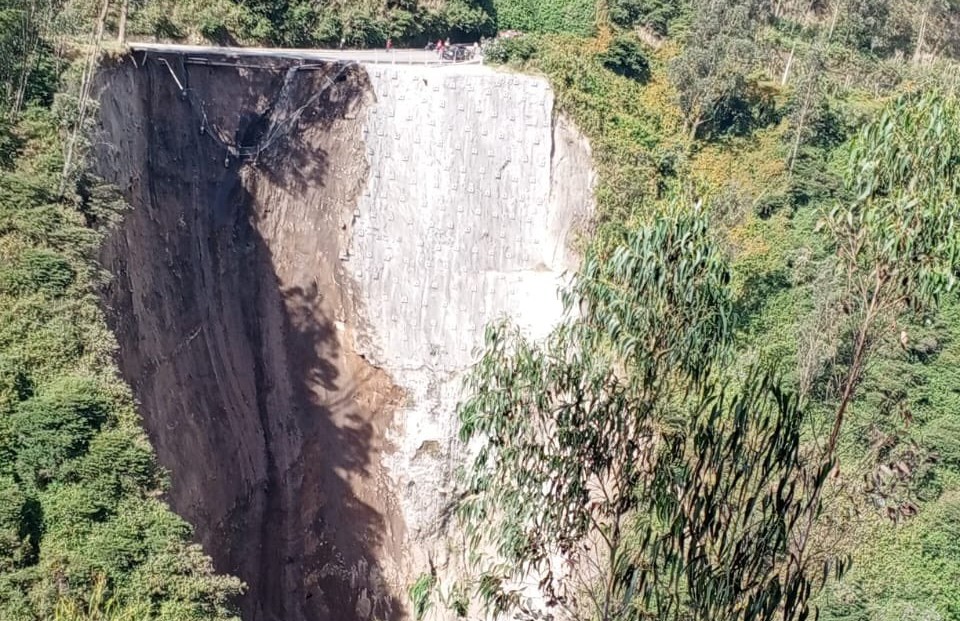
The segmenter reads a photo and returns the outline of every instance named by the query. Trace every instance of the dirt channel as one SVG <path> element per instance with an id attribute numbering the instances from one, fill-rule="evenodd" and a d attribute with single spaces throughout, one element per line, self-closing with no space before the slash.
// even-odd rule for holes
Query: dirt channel
<path id="1" fill-rule="evenodd" d="M 349 236 L 353 212 L 368 172 L 361 139 L 364 111 L 372 96 L 365 71 L 354 65 L 331 63 L 304 65 L 295 62 L 137 53 L 111 61 L 98 73 L 99 120 L 93 143 L 98 174 L 120 187 L 133 209 L 103 247 L 102 261 L 114 277 L 103 293 L 103 304 L 118 340 L 120 369 L 133 387 L 157 454 L 172 475 L 171 505 L 196 528 L 196 535 L 220 570 L 237 574 L 250 586 L 241 604 L 248 621 L 301 621 L 403 618 L 403 523 L 377 457 L 390 449 L 383 437 L 402 396 L 387 376 L 350 350 L 357 315 L 340 260 Z"/>

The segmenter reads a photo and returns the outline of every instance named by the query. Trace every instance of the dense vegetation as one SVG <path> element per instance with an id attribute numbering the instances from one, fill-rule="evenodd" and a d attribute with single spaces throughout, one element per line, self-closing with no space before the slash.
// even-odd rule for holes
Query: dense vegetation
<path id="1" fill-rule="evenodd" d="M 103 277 L 93 259 L 102 234 L 121 214 L 124 204 L 116 195 L 83 173 L 64 178 L 65 137 L 77 119 L 79 83 L 63 58 L 55 55 L 40 18 L 53 18 L 51 8 L 34 2 L 32 14 L 24 14 L 22 2 L 0 3 L 0 41 L 5 51 L 0 64 L 5 89 L 0 94 L 0 435 L 0 618 L 8 621 L 112 619 L 164 619 L 169 621 L 234 618 L 231 600 L 242 589 L 237 579 L 215 576 L 210 561 L 190 540 L 191 528 L 160 500 L 166 481 L 143 431 L 129 390 L 119 379 L 112 361 L 114 342 L 99 311 L 94 290 Z M 64 88 L 57 92 L 59 74 L 66 69 Z"/>
<path id="2" fill-rule="evenodd" d="M 584 243 L 589 255 L 616 266 L 641 237 L 673 220 L 677 205 L 703 201 L 730 270 L 732 343 L 722 358 L 705 395 L 680 382 L 671 399 L 632 392 L 654 380 L 672 385 L 683 379 L 672 369 L 638 373 L 614 346 L 601 349 L 613 376 L 593 377 L 597 342 L 634 343 L 631 357 L 651 343 L 631 321 L 665 289 L 626 301 L 609 273 L 598 290 L 570 292 L 575 307 L 589 312 L 571 319 L 556 337 L 582 334 L 584 320 L 606 336 L 534 346 L 499 328 L 469 384 L 473 395 L 462 410 L 464 433 L 493 439 L 493 454 L 482 453 L 471 482 L 476 495 L 463 509 L 480 542 L 498 547 L 496 562 L 481 558 L 481 592 L 492 605 L 518 603 L 501 579 L 521 567 L 567 588 L 556 599 L 588 618 L 767 618 L 801 613 L 807 595 L 825 619 L 960 619 L 955 517 L 960 471 L 954 458 L 960 402 L 956 369 L 958 243 L 957 128 L 957 7 L 944 3 L 655 2 L 627 0 L 609 3 L 610 25 L 595 38 L 536 36 L 502 42 L 493 50 L 496 60 L 546 74 L 558 90 L 559 103 L 590 137 L 601 178 L 597 231 Z M 700 472 L 721 466 L 722 447 L 746 434 L 763 441 L 771 428 L 747 429 L 736 408 L 771 383 L 801 408 L 803 446 L 791 467 L 770 475 L 823 507 L 815 524 L 781 522 L 794 541 L 771 540 L 762 553 L 743 521 L 743 505 L 713 507 L 723 517 L 705 537 L 675 500 L 678 489 L 704 491 L 723 484 L 723 467 L 707 482 L 683 478 L 664 496 L 655 485 L 664 472 Z M 729 576 L 728 558 L 711 556 L 733 544 L 745 569 L 760 553 L 772 591 L 767 610 L 756 593 L 718 586 L 708 593 L 711 576 Z M 554 582 L 548 554 L 558 551 L 584 559 L 604 580 Z M 705 405 L 726 394 L 716 446 L 698 439 Z M 540 484 L 568 480 L 561 514 L 538 513 Z M 799 539 L 812 588 L 789 595 Z M 670 281 L 689 264 L 658 266 L 654 251 L 643 266 Z M 673 549 L 689 573 L 680 581 L 658 558 Z M 615 465 L 619 452 L 646 455 L 635 471 Z M 689 337 L 654 340 L 665 353 L 691 346 Z M 777 462 L 760 453 L 742 456 L 741 468 Z M 748 498 L 767 489 L 763 484 L 737 481 Z M 692 249 L 670 255 L 696 261 L 710 254 Z M 602 433 L 606 454 L 590 452 L 595 432 Z M 770 417 L 761 398 L 747 420 Z M 829 462 L 832 474 L 822 488 L 812 484 Z M 557 429 L 556 444 L 545 444 L 544 429 Z M 708 512 L 714 497 L 707 493 L 697 511 Z M 629 476 L 630 496 L 612 472 Z M 482 531 L 494 515 L 502 518 L 497 529 Z M 651 69 L 625 75 L 624 64 Z M 787 520 L 793 495 L 781 501 Z M 636 515 L 656 515 L 660 521 L 636 521 Z M 575 415 L 597 407 L 603 416 Z M 824 568 L 831 574 L 818 596 Z M 577 469 L 562 460 L 575 453 Z M 696 295 L 674 296 L 692 305 Z M 614 427 L 591 425 L 594 417 Z"/>
<path id="3" fill-rule="evenodd" d="M 586 264 L 566 299 L 577 312 L 544 344 L 525 343 L 506 326 L 494 326 L 461 413 L 464 435 L 493 439 L 497 451 L 482 452 L 462 514 L 500 554 L 478 583 L 479 599 L 498 606 L 519 603 L 497 578 L 526 567 L 540 570 L 546 589 L 585 618 L 798 618 L 814 605 L 827 620 L 960 619 L 960 301 L 952 284 L 958 273 L 958 74 L 960 10 L 952 0 L 728 0 L 492 0 L 129 0 L 0 0 L 0 416 L 0 619 L 87 619 L 109 609 L 108 619 L 228 619 L 237 580 L 216 576 L 201 551 L 189 545 L 189 528 L 159 500 L 164 484 L 126 389 L 109 361 L 113 344 L 92 295 L 102 276 L 92 259 L 101 235 L 121 214 L 123 202 L 84 171 L 82 130 L 88 113 L 84 45 L 96 31 L 166 39 L 289 45 L 379 46 L 390 37 L 400 46 L 445 36 L 468 40 L 509 28 L 529 34 L 494 44 L 487 59 L 548 76 L 560 105 L 590 138 L 600 179 L 596 227 L 582 241 Z M 549 559 L 556 550 L 597 565 L 585 580 L 553 581 Z M 416 585 L 417 610 L 429 609 L 429 589 L 464 589 L 427 579 Z M 562 431 L 556 445 L 542 446 L 546 429 Z M 552 501 L 537 496 L 549 481 Z"/>
<path id="4" fill-rule="evenodd" d="M 457 41 L 472 41 L 482 36 L 493 36 L 498 30 L 517 29 L 525 32 L 593 34 L 596 26 L 596 0 L 444 0 L 436 3 L 423 0 L 142 0 L 129 3 L 128 34 L 174 40 L 205 39 L 221 43 L 258 43 L 288 46 L 366 47 L 383 45 L 389 37 L 398 45 L 422 45 L 427 41 L 450 37 Z M 79 25 L 79 32 L 98 17 L 102 7 L 101 0 L 75 0 L 65 3 L 70 16 L 64 15 L 63 23 Z M 105 15 L 109 30 L 116 30 L 122 15 L 122 2 L 112 2 Z"/>
<path id="5" fill-rule="evenodd" d="M 203 39 L 219 43 L 252 43 L 289 46 L 366 47 L 383 45 L 389 37 L 398 45 L 423 45 L 426 41 L 449 37 L 472 40 L 482 35 L 490 36 L 496 32 L 495 7 L 487 0 L 447 0 L 443 2 L 427 2 L 416 0 L 144 0 L 135 1 L 129 3 L 127 33 L 134 36 L 186 41 Z M 103 5 L 101 0 L 75 0 L 65 3 L 64 28 L 81 35 L 99 15 Z M 122 2 L 110 2 L 105 15 L 108 30 L 115 32 L 122 17 Z M 527 19 L 526 12 L 517 13 L 517 19 Z M 554 25 L 559 18 L 550 12 Z"/>

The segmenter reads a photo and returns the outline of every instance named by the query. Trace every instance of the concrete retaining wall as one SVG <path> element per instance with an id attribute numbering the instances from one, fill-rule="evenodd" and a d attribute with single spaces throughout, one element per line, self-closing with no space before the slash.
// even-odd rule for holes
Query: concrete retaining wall
<path id="1" fill-rule="evenodd" d="M 575 266 L 571 232 L 591 214 L 593 180 L 588 143 L 561 117 L 555 116 L 553 92 L 544 78 L 498 73 L 480 66 L 450 69 L 368 66 L 376 102 L 368 110 L 364 132 L 369 169 L 367 184 L 357 207 L 345 267 L 354 280 L 353 294 L 361 318 L 356 350 L 387 371 L 408 396 L 407 406 L 396 415 L 391 437 L 397 451 L 384 460 L 404 511 L 408 531 L 414 539 L 429 539 L 440 531 L 449 503 L 457 451 L 455 409 L 464 370 L 470 365 L 488 322 L 506 315 L 534 336 L 545 335 L 559 318 L 561 306 L 556 292 L 563 273 Z"/>

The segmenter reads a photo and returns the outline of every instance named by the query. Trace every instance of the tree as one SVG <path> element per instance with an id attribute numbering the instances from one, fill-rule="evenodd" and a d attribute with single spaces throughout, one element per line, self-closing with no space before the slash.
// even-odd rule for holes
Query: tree
<path id="1" fill-rule="evenodd" d="M 799 81 L 797 91 L 795 95 L 797 104 L 792 114 L 793 135 L 790 151 L 787 161 L 788 171 L 793 174 L 804 139 L 811 139 L 816 137 L 816 132 L 811 130 L 811 117 L 815 115 L 817 109 L 823 101 L 822 87 L 823 77 L 826 66 L 822 45 L 818 46 L 809 52 L 806 64 L 806 71 Z M 785 71 L 783 83 L 786 83 L 787 75 Z M 794 55 L 791 51 L 791 60 Z"/>
<path id="2" fill-rule="evenodd" d="M 671 22 L 680 16 L 685 7 L 685 3 L 677 0 L 611 0 L 609 4 L 610 17 L 612 22 L 620 26 L 628 28 L 638 24 L 661 36 L 667 36 Z"/>
<path id="3" fill-rule="evenodd" d="M 116 598 L 108 596 L 108 587 L 107 580 L 102 576 L 98 576 L 88 597 L 87 601 L 81 603 L 64 597 L 57 603 L 54 614 L 54 621 L 138 621 L 149 617 L 149 609 L 146 605 L 134 604 L 126 606 L 119 604 Z"/>
<path id="4" fill-rule="evenodd" d="M 57 200 L 57 186 L 62 170 L 62 110 L 50 110 L 50 100 L 34 96 L 41 67 L 33 66 L 24 100 L 31 108 L 13 118 L 16 144 L 5 153 L 0 176 L 0 385 L 0 618 L 7 620 L 75 619 L 234 620 L 240 580 L 215 574 L 211 560 L 190 543 L 192 529 L 160 499 L 167 483 L 136 416 L 134 400 L 113 366 L 111 338 L 96 307 L 96 247 L 111 214 L 117 214 L 116 196 L 86 178 L 70 200 Z M 41 49 L 50 49 L 51 30 L 42 28 Z M 73 164 L 86 177 L 83 153 L 79 149 Z M 105 16 L 103 0 L 96 0 L 98 15 Z M 6 57 L 0 59 L 3 70 L 10 66 Z M 30 3 L 13 3 L 17 11 Z"/>
<path id="5" fill-rule="evenodd" d="M 4 92 L 0 93 L 0 102 L 9 117 L 14 118 L 18 115 L 26 104 L 30 93 L 33 75 L 41 61 L 45 50 L 44 36 L 55 12 L 60 3 L 48 0 L 30 0 L 26 2 L 6 0 L 0 0 L 0 84 L 4 85 Z"/>
<path id="6" fill-rule="evenodd" d="M 903 7 L 904 21 L 908 23 L 912 22 L 913 47 L 911 56 L 913 62 L 917 63 L 946 54 L 955 58 L 960 51 L 960 3 L 955 0 L 927 0 L 919 4 L 919 7 L 911 6 Z"/>
<path id="7" fill-rule="evenodd" d="M 82 76 L 80 81 L 77 108 L 72 130 L 67 139 L 64 164 L 62 172 L 58 195 L 62 197 L 67 189 L 68 183 L 75 176 L 74 161 L 83 133 L 87 130 L 86 123 L 91 101 L 91 90 L 93 85 L 97 62 L 102 44 L 106 20 L 110 6 L 110 0 L 102 0 L 92 39 L 92 45 L 85 59 Z"/>
<path id="8" fill-rule="evenodd" d="M 891 0 L 838 0 L 836 10 L 842 13 L 842 18 L 837 24 L 835 28 L 840 39 L 845 45 L 864 53 L 876 53 L 888 51 L 888 47 L 885 35 L 889 32 Z"/>
<path id="9" fill-rule="evenodd" d="M 684 114 L 686 127 L 692 142 L 705 123 L 718 120 L 718 114 L 734 100 L 744 99 L 749 82 L 748 75 L 753 66 L 756 53 L 754 34 L 758 26 L 767 16 L 766 4 L 757 0 L 740 0 L 730 3 L 707 0 L 698 0 L 691 11 L 695 19 L 688 36 L 689 43 L 670 65 L 671 78 L 678 90 L 680 107 Z"/>
<path id="10" fill-rule="evenodd" d="M 863 128 L 849 144 L 846 182 L 851 199 L 835 206 L 824 216 L 823 225 L 836 254 L 836 271 L 842 283 L 839 302 L 846 315 L 846 329 L 851 338 L 849 358 L 838 372 L 840 390 L 829 434 L 819 454 L 820 470 L 836 466 L 839 441 L 848 409 L 853 402 L 867 364 L 877 344 L 894 328 L 905 313 L 935 308 L 945 294 L 955 288 L 960 262 L 960 161 L 955 154 L 960 147 L 960 104 L 955 96 L 934 92 L 902 96 Z M 816 513 L 812 507 L 795 535 L 790 572 L 807 572 Z"/>
<path id="11" fill-rule="evenodd" d="M 126 35 L 129 5 L 129 0 L 121 0 L 119 11 L 118 24 L 118 42 L 121 46 L 126 44 Z"/>
<path id="12" fill-rule="evenodd" d="M 650 69 L 649 62 L 638 41 L 633 36 L 621 35 L 613 39 L 608 49 L 600 56 L 600 60 L 606 68 L 622 76 L 644 83 L 650 79 Z"/>
<path id="13" fill-rule="evenodd" d="M 626 242 L 609 255 L 587 254 L 582 271 L 565 295 L 566 321 L 539 347 L 502 324 L 488 328 L 486 349 L 468 381 L 469 399 L 460 407 L 462 441 L 481 440 L 461 509 L 474 550 L 496 550 L 495 557 L 479 556 L 480 594 L 495 609 L 519 607 L 534 615 L 513 584 L 518 580 L 537 580 L 549 603 L 565 607 L 578 618 L 619 619 L 772 619 L 783 610 L 787 619 L 802 618 L 814 589 L 810 575 L 784 576 L 789 537 L 811 497 L 800 452 L 801 410 L 768 373 L 750 373 L 739 388 L 727 387 L 717 373 L 732 338 L 732 304 L 727 263 L 712 240 L 704 212 L 688 208 L 630 234 Z M 812 484 L 823 485 L 825 470 Z"/>
<path id="14" fill-rule="evenodd" d="M 843 280 L 843 306 L 849 317 L 854 340 L 851 357 L 825 452 L 834 453 L 845 413 L 852 400 L 867 359 L 882 330 L 889 329 L 903 312 L 936 307 L 943 295 L 955 288 L 960 259 L 960 162 L 956 155 L 960 146 L 960 103 L 955 96 L 936 92 L 903 96 L 860 130 L 849 146 L 847 184 L 853 200 L 836 205 L 822 221 L 836 253 L 838 271 Z"/>

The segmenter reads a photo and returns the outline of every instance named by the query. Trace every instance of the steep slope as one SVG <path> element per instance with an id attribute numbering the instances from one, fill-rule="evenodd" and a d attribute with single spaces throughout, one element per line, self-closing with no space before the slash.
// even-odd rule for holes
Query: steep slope
<path id="1" fill-rule="evenodd" d="M 120 366 L 134 390 L 160 459 L 172 474 L 171 504 L 190 521 L 221 570 L 234 572 L 250 585 L 243 602 L 246 619 L 284 620 L 402 618 L 406 585 L 441 554 L 457 449 L 452 428 L 458 379 L 488 320 L 508 313 L 538 333 L 548 329 L 559 309 L 554 291 L 559 273 L 571 265 L 568 247 L 570 226 L 588 213 L 592 180 L 587 147 L 565 123 L 553 121 L 552 94 L 543 79 L 500 76 L 486 69 L 391 68 L 213 54 L 150 54 L 121 57 L 99 73 L 100 111 L 93 151 L 99 173 L 122 189 L 133 209 L 102 250 L 103 263 L 114 276 L 102 298 L 120 345 Z"/>

